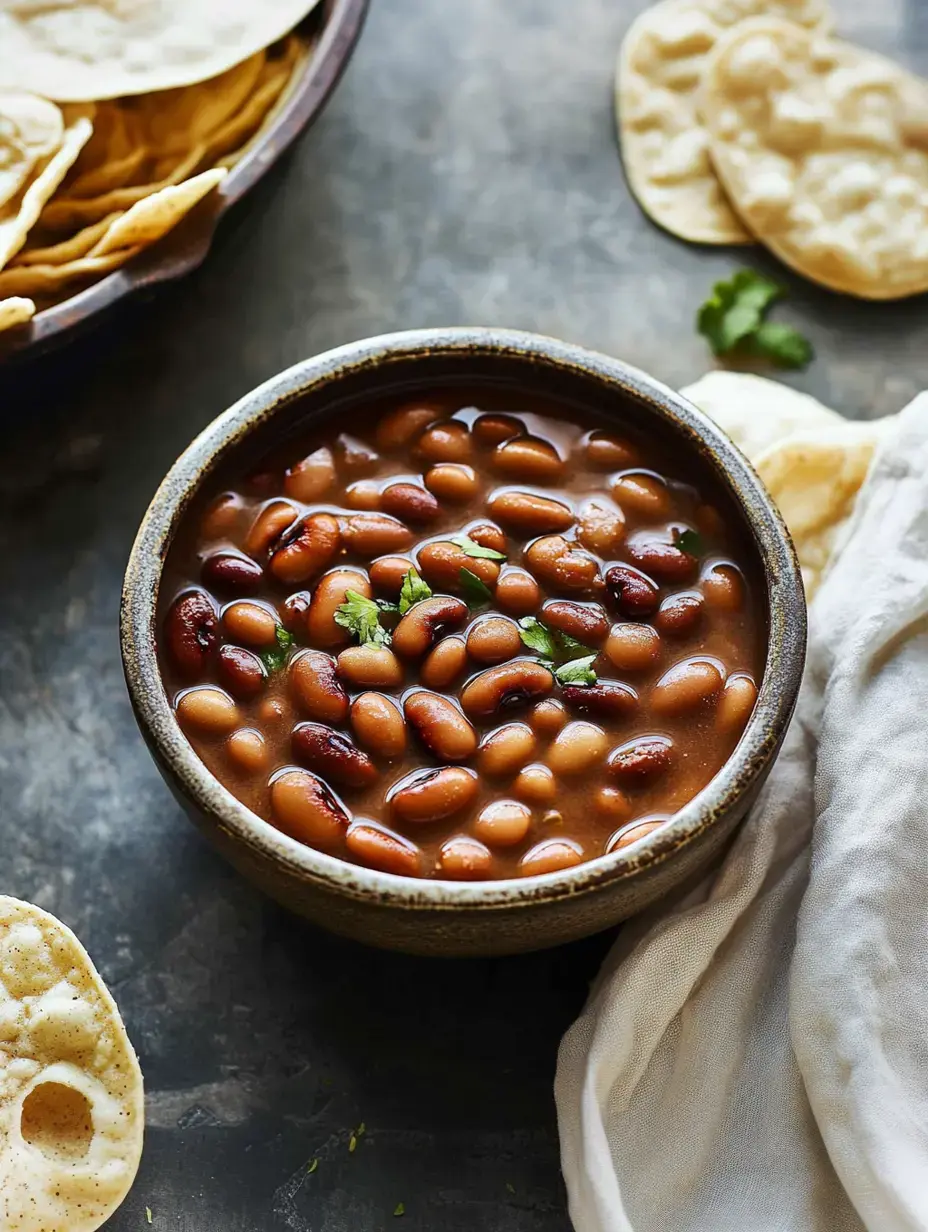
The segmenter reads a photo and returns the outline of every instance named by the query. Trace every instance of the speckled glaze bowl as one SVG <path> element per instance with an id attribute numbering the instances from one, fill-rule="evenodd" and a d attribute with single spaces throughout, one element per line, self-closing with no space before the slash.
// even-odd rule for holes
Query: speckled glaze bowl
<path id="1" fill-rule="evenodd" d="M 645 374 L 614 359 L 544 337 L 503 330 L 462 328 L 412 331 L 357 342 L 304 361 L 255 389 L 209 425 L 171 468 L 146 513 L 129 559 L 122 600 L 121 643 L 126 681 L 140 728 L 166 781 L 197 825 L 238 870 L 283 904 L 331 930 L 374 945 L 423 954 L 464 955 L 513 953 L 551 946 L 602 930 L 637 912 L 708 865 L 726 843 L 756 797 L 774 761 L 794 709 L 804 662 L 807 613 L 799 570 L 786 528 L 749 463 L 717 427 L 683 398 Z M 186 506 L 218 465 L 241 453 L 242 467 L 271 441 L 316 418 L 342 414 L 372 397 L 426 391 L 459 381 L 471 390 L 483 384 L 564 399 L 607 418 L 619 418 L 683 449 L 727 491 L 756 551 L 758 573 L 764 581 L 770 644 L 755 711 L 734 753 L 716 777 L 662 829 L 636 845 L 564 871 L 529 878 L 466 883 L 402 878 L 346 863 L 290 839 L 246 808 L 206 769 L 177 725 L 161 680 L 156 654 L 155 614 L 163 560 Z"/>

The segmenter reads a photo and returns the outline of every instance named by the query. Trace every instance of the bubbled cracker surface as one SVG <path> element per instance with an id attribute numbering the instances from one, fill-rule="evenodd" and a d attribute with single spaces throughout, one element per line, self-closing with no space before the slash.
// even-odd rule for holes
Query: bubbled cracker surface
<path id="1" fill-rule="evenodd" d="M 708 135 L 700 120 L 697 104 L 705 67 L 716 44 L 730 26 L 745 19 L 771 13 L 812 27 L 831 21 L 824 0 L 665 0 L 642 13 L 625 37 L 617 66 L 616 102 L 623 157 L 630 186 L 642 207 L 656 222 L 681 238 L 706 243 L 748 243 L 751 238 L 729 203 L 711 164 Z"/>
<path id="2" fill-rule="evenodd" d="M 713 161 L 726 189 L 747 224 L 775 254 L 800 273 L 836 290 L 872 299 L 898 298 L 928 289 L 928 85 L 880 56 L 842 42 L 819 37 L 782 22 L 760 21 L 735 29 L 720 43 L 707 73 L 702 109 L 711 136 Z"/>
<path id="3" fill-rule="evenodd" d="M 141 1151 L 144 1117 L 142 1078 L 138 1063 L 113 1000 L 76 937 L 56 919 L 32 906 L 0 895 L 0 1227 L 5 1232 L 88 1232 L 99 1227 L 124 1198 L 135 1176 Z M 66 1143 L 51 1142 L 41 1151 L 25 1140 L 20 1132 L 23 1102 L 37 1085 L 52 1082 L 72 1087 L 86 1096 L 92 1115 L 93 1134 L 85 1154 L 69 1158 Z"/>

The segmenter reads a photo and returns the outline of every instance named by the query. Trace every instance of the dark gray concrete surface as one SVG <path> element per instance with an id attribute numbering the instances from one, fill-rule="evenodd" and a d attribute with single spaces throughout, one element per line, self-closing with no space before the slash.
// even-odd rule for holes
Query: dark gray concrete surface
<path id="1" fill-rule="evenodd" d="M 147 1146 L 137 1187 L 110 1225 L 116 1232 L 147 1227 L 195 1232 L 370 1232 L 390 1226 L 417 1232 L 563 1232 L 567 1227 L 551 1087 L 558 1038 L 581 1005 L 608 938 L 521 960 L 445 964 L 368 952 L 308 928 L 250 890 L 200 842 L 163 787 L 133 724 L 118 661 L 116 626 L 120 578 L 136 526 L 162 474 L 202 425 L 256 383 L 299 358 L 353 338 L 414 325 L 484 322 L 540 330 L 610 351 L 677 385 L 699 377 L 711 361 L 691 319 L 712 280 L 746 261 L 783 276 L 793 294 L 784 314 L 804 327 L 819 351 L 813 367 L 787 379 L 855 418 L 893 412 L 928 381 L 928 311 L 924 300 L 898 305 L 861 305 L 800 283 L 762 255 L 685 247 L 648 225 L 627 193 L 615 147 L 610 83 L 620 36 L 642 4 L 628 0 L 375 0 L 363 42 L 328 110 L 297 150 L 225 225 L 203 270 L 114 318 L 78 345 L 0 380 L 0 889 L 50 907 L 80 933 L 117 997 L 141 1057 L 149 1091 Z M 928 9 L 923 0 L 835 0 L 843 31 L 928 71 Z M 367 1129 L 351 1154 L 348 1136 L 363 1121 Z"/>

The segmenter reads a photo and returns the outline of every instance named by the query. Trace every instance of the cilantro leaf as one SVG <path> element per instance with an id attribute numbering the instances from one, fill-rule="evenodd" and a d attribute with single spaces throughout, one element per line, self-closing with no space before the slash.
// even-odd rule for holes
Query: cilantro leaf
<path id="1" fill-rule="evenodd" d="M 520 637 L 524 645 L 550 659 L 554 659 L 557 655 L 557 647 L 551 632 L 535 616 L 528 616 L 519 620 Z"/>
<path id="2" fill-rule="evenodd" d="M 748 341 L 751 353 L 769 359 L 778 366 L 785 368 L 797 368 L 805 366 L 815 357 L 812 345 L 804 336 L 791 326 L 776 322 L 763 322 Z"/>
<path id="3" fill-rule="evenodd" d="M 379 610 L 385 613 L 396 613 L 400 611 L 399 604 L 383 599 L 378 598 L 374 601 Z"/>
<path id="4" fill-rule="evenodd" d="M 450 541 L 461 549 L 470 557 L 481 559 L 506 560 L 506 554 L 483 546 L 477 543 L 464 533 L 454 537 Z"/>
<path id="5" fill-rule="evenodd" d="M 403 580 L 399 598 L 398 610 L 401 615 L 406 613 L 409 609 L 417 603 L 432 596 L 433 592 L 430 587 L 421 577 L 415 568 L 410 568 Z"/>
<path id="6" fill-rule="evenodd" d="M 463 596 L 469 608 L 474 609 L 486 606 L 492 598 L 492 593 L 482 580 L 466 567 L 462 567 L 459 572 L 459 578 Z"/>
<path id="7" fill-rule="evenodd" d="M 698 558 L 704 554 L 704 548 L 701 537 L 697 531 L 690 529 L 674 533 L 674 543 L 681 551 Z"/>
<path id="8" fill-rule="evenodd" d="M 352 590 L 346 590 L 346 601 L 337 608 L 334 617 L 336 623 L 357 637 L 361 645 L 371 644 L 380 647 L 389 646 L 391 639 L 390 635 L 380 624 L 380 610 L 377 603 Z"/>
<path id="9" fill-rule="evenodd" d="M 590 655 L 590 648 L 572 637 L 559 631 L 555 635 L 561 652 L 560 657 L 568 661 L 575 660 L 581 657 Z"/>
<path id="10" fill-rule="evenodd" d="M 561 685 L 592 685 L 597 683 L 597 675 L 591 666 L 597 657 L 595 653 L 579 659 L 572 660 L 555 669 L 554 673 L 557 680 Z"/>
<path id="11" fill-rule="evenodd" d="M 399 1217 L 404 1215 L 405 1211 L 405 1207 L 403 1201 L 397 1203 L 393 1211 L 394 1217 Z"/>
<path id="12" fill-rule="evenodd" d="M 809 362 L 813 355 L 812 347 L 804 337 L 791 327 L 765 321 L 767 310 L 785 293 L 779 285 L 750 269 L 736 271 L 729 281 L 716 282 L 710 296 L 698 311 L 696 322 L 698 332 L 705 336 L 716 355 L 742 354 L 762 356 L 783 367 L 797 367 Z"/>
<path id="13" fill-rule="evenodd" d="M 258 652 L 268 674 L 273 674 L 283 669 L 286 665 L 294 639 L 292 634 L 281 626 L 277 626 L 275 633 L 276 647 L 268 648 Z"/>

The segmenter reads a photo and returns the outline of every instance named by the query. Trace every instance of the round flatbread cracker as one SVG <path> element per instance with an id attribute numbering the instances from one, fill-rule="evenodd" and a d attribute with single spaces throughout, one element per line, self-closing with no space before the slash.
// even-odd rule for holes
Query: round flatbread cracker
<path id="1" fill-rule="evenodd" d="M 785 22 L 764 20 L 742 24 L 719 43 L 707 70 L 701 107 L 710 136 L 712 160 L 727 192 L 745 223 L 778 257 L 801 274 L 832 289 L 868 299 L 898 299 L 928 290 L 928 84 L 879 56 L 846 43 L 817 36 Z"/>
<path id="2" fill-rule="evenodd" d="M 84 948 L 69 929 L 45 911 L 16 899 L 0 896 L 0 1227 L 11 1232 L 95 1232 L 122 1202 L 133 1182 L 141 1154 L 144 1123 L 143 1081 L 139 1065 L 115 1004 Z"/>
<path id="3" fill-rule="evenodd" d="M 219 168 L 203 172 L 178 185 L 165 188 L 138 202 L 113 222 L 90 252 L 91 257 L 102 256 L 119 250 L 130 249 L 136 251 L 141 247 L 153 244 L 175 226 L 204 197 L 218 185 L 227 174 L 225 169 Z"/>
<path id="4" fill-rule="evenodd" d="M 625 35 L 617 66 L 615 95 L 622 154 L 629 185 L 642 208 L 654 221 L 681 239 L 712 244 L 745 244 L 753 239 L 729 203 L 710 162 L 708 136 L 700 121 L 697 104 L 705 66 L 718 40 L 729 27 L 748 18 L 771 13 L 808 26 L 822 27 L 832 21 L 825 0 L 664 0 L 643 12 Z"/>
<path id="5" fill-rule="evenodd" d="M 38 162 L 52 153 L 60 145 L 64 132 L 64 120 L 60 109 L 54 104 L 33 94 L 19 93 L 0 93 L 0 207 L 5 206 L 23 187 Z"/>

